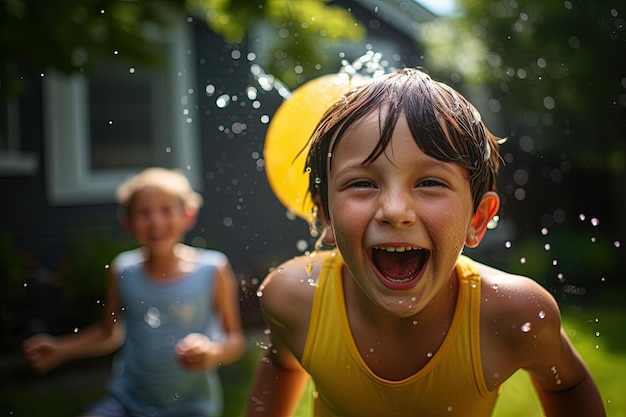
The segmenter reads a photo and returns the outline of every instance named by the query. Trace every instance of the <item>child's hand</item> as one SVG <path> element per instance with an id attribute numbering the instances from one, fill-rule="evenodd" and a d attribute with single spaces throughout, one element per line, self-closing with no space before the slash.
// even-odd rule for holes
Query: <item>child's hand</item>
<path id="1" fill-rule="evenodd" d="M 32 367 L 39 373 L 46 373 L 63 362 L 63 358 L 60 352 L 56 338 L 53 337 L 46 334 L 38 334 L 28 339 L 23 343 L 22 348 L 26 358 Z"/>
<path id="2" fill-rule="evenodd" d="M 204 334 L 196 333 L 191 333 L 177 343 L 175 347 L 175 351 L 181 363 L 185 369 L 192 371 L 201 371 L 216 367 L 220 364 L 216 360 L 216 355 L 219 351 L 219 344 L 212 341 Z"/>

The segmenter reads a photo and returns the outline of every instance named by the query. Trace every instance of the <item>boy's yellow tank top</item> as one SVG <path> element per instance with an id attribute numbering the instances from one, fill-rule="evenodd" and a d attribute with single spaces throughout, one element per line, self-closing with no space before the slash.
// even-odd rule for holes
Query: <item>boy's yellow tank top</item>
<path id="1" fill-rule="evenodd" d="M 422 417 L 486 417 L 492 414 L 499 390 L 489 391 L 484 380 L 481 363 L 479 326 L 480 318 L 480 277 L 469 258 L 460 256 L 456 268 L 460 283 L 457 304 L 449 330 L 439 350 L 433 353 L 431 361 L 415 374 L 403 380 L 393 381 L 382 379 L 371 371 L 361 357 L 352 336 L 345 309 L 341 271 L 344 264 L 343 260 L 338 253 L 326 260 L 320 273 L 314 298 L 308 334 L 301 362 L 315 383 L 314 400 L 314 417 L 342 416 L 369 417 L 417 416 Z"/>

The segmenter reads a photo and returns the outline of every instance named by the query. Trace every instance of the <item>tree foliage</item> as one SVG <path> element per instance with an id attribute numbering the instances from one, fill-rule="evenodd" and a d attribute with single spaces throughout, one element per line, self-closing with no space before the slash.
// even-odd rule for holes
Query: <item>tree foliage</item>
<path id="1" fill-rule="evenodd" d="M 328 4 L 327 0 L 290 1 L 286 0 L 164 0 L 156 1 L 92 0 L 1 0 L 0 5 L 0 93 L 7 95 L 19 94 L 25 86 L 19 72 L 19 65 L 25 63 L 35 65 L 43 71 L 51 69 L 66 73 L 89 73 L 103 56 L 117 55 L 121 58 L 136 64 L 159 65 L 160 55 L 146 36 L 146 28 L 153 26 L 166 26 L 184 13 L 202 16 L 210 27 L 227 41 L 233 43 L 242 43 L 252 27 L 264 28 L 256 42 L 265 42 L 270 53 L 264 59 L 264 67 L 290 85 L 294 85 L 298 74 L 311 73 L 329 58 L 324 52 L 337 39 L 360 39 L 364 34 L 363 29 L 356 24 L 348 11 Z"/>
<path id="2" fill-rule="evenodd" d="M 481 0 L 459 0 L 464 11 L 450 22 L 451 26 L 431 28 L 431 32 L 439 35 L 438 42 L 432 43 L 434 59 L 439 68 L 454 68 L 466 82 L 490 84 L 495 106 L 505 118 L 507 124 L 517 130 L 533 135 L 539 152 L 559 154 L 565 150 L 583 164 L 600 169 L 608 169 L 615 174 L 623 174 L 626 169 L 626 142 L 622 139 L 626 124 L 626 54 L 625 5 L 617 0 L 561 1 L 525 0 L 502 0 L 485 2 Z M 594 139 L 594 146 L 590 147 L 590 139 Z"/>
<path id="3" fill-rule="evenodd" d="M 300 74 L 306 79 L 307 75 L 315 73 L 326 64 L 337 59 L 328 52 L 332 45 L 338 41 L 350 40 L 355 42 L 364 39 L 365 29 L 355 21 L 350 12 L 341 7 L 329 4 L 329 0 L 300 1 L 284 0 L 261 0 L 252 2 L 248 0 L 189 0 L 193 8 L 206 11 L 206 19 L 210 28 L 231 43 L 242 43 L 249 37 L 250 42 L 264 45 L 265 55 L 256 58 L 267 72 L 274 74 L 290 87 L 297 86 Z"/>
<path id="4" fill-rule="evenodd" d="M 43 71 L 53 69 L 65 73 L 89 73 L 101 57 L 116 54 L 129 61 L 154 65 L 159 63 L 159 55 L 144 35 L 146 25 L 167 25 L 173 12 L 184 10 L 186 0 L 148 1 L 93 0 L 64 0 L 46 1 L 24 0 L 3 0 L 0 5 L 0 90 L 5 96 L 22 92 L 24 83 L 19 74 L 19 64 L 26 63 L 37 66 Z"/>

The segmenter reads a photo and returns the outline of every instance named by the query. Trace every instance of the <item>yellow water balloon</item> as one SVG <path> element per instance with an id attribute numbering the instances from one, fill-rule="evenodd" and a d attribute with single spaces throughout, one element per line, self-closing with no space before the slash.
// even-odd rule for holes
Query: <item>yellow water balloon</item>
<path id="1" fill-rule="evenodd" d="M 291 96 L 280 105 L 269 124 L 265 139 L 264 150 L 265 170 L 270 186 L 281 203 L 290 211 L 307 221 L 311 221 L 313 204 L 308 192 L 309 174 L 304 170 L 309 148 L 309 140 L 317 124 L 326 110 L 354 86 L 353 80 L 344 74 L 332 74 L 320 77 L 305 83 L 294 91 Z"/>

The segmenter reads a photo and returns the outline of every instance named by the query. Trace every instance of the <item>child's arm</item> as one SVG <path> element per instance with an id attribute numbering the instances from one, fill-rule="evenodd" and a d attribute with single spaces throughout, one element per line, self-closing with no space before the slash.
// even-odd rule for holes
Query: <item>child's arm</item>
<path id="1" fill-rule="evenodd" d="M 285 263 L 275 270 L 265 279 L 261 288 L 262 295 L 260 299 L 262 311 L 270 330 L 270 345 L 267 353 L 260 362 L 248 402 L 246 413 L 246 417 L 263 416 L 291 416 L 299 402 L 309 376 L 299 363 L 306 340 L 310 318 L 311 307 L 315 286 L 309 285 L 308 281 L 301 278 L 305 271 L 309 270 L 312 276 L 317 276 L 317 265 L 310 271 L 310 257 L 300 257 Z"/>
<path id="2" fill-rule="evenodd" d="M 598 389 L 583 360 L 573 348 L 566 334 L 562 331 L 554 331 L 559 334 L 549 346 L 544 346 L 546 350 L 538 349 L 537 356 L 545 356 L 538 359 L 536 363 L 527 368 L 531 375 L 536 390 L 538 394 L 547 417 L 584 416 L 602 417 L 606 415 Z"/>
<path id="3" fill-rule="evenodd" d="M 273 342 L 268 352 L 261 360 L 258 366 L 248 402 L 245 417 L 259 416 L 272 417 L 292 416 L 301 398 L 309 376 L 285 347 Z"/>
<path id="4" fill-rule="evenodd" d="M 226 335 L 224 342 L 211 341 L 207 336 L 196 333 L 190 334 L 177 344 L 176 351 L 183 366 L 189 370 L 201 371 L 232 363 L 241 358 L 245 349 L 245 339 L 243 334 L 239 304 L 239 294 L 236 279 L 229 262 L 217 268 L 214 299 L 217 312 L 221 317 Z"/>
<path id="5" fill-rule="evenodd" d="M 89 326 L 75 333 L 57 337 L 53 337 L 46 334 L 37 334 L 26 340 L 23 344 L 23 350 L 27 359 L 35 370 L 41 373 L 45 373 L 66 361 L 74 359 L 101 356 L 111 353 L 120 347 L 124 338 L 124 327 L 120 317 L 118 317 L 119 305 L 116 282 L 113 271 L 111 272 L 108 281 L 105 308 L 100 321 Z"/>
<path id="6" fill-rule="evenodd" d="M 538 303 L 544 303 L 545 318 L 540 321 L 541 326 L 536 334 L 535 343 L 526 345 L 525 352 L 528 358 L 528 365 L 524 367 L 530 374 L 547 417 L 560 417 L 585 416 L 602 417 L 606 415 L 599 392 L 583 360 L 579 355 L 562 329 L 559 311 L 554 299 L 547 294 L 539 294 Z"/>

